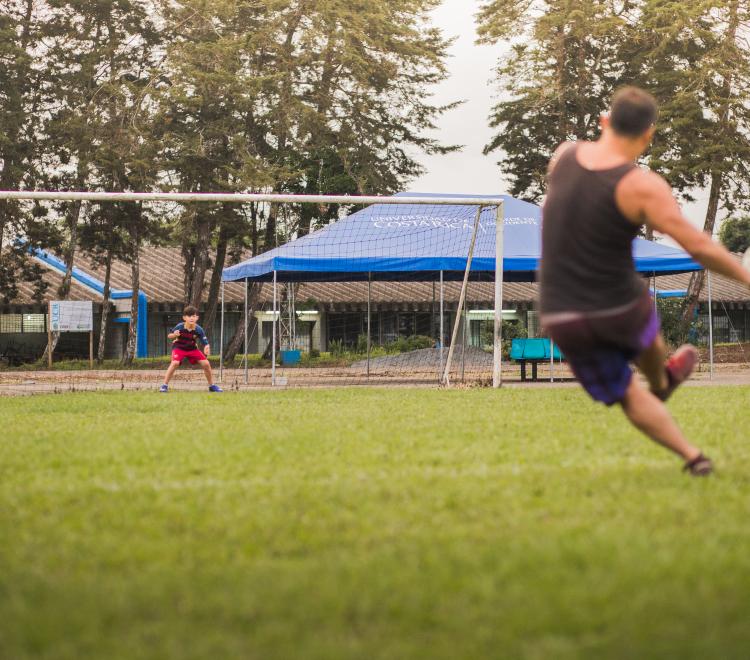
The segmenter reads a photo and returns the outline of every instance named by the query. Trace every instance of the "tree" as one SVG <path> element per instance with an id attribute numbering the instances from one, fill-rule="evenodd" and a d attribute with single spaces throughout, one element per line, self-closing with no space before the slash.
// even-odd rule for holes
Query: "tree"
<path id="1" fill-rule="evenodd" d="M 504 159 L 498 163 L 511 180 L 511 194 L 537 202 L 544 193 L 546 166 L 555 148 L 564 140 L 593 138 L 598 129 L 598 121 L 611 94 L 620 82 L 623 66 L 619 56 L 622 45 L 627 36 L 626 3 L 618 9 L 617 3 L 594 0 L 575 2 L 568 0 L 490 0 L 482 6 L 478 15 L 479 42 L 491 44 L 512 40 L 511 52 L 499 62 L 495 83 L 511 98 L 500 100 L 491 111 L 490 126 L 499 130 L 484 149 L 485 155 L 500 150 Z"/>
<path id="2" fill-rule="evenodd" d="M 36 160 L 39 142 L 40 108 L 48 80 L 47 70 L 36 66 L 34 55 L 41 47 L 41 33 L 44 23 L 43 10 L 32 0 L 1 0 L 0 5 L 0 190 L 13 190 L 33 185 L 38 173 Z M 45 213 L 44 208 L 37 204 L 28 204 L 7 200 L 0 200 L 0 296 L 6 303 L 17 296 L 19 279 L 33 282 L 36 300 L 41 300 L 47 286 L 42 279 L 42 269 L 29 260 L 28 248 L 53 245 L 56 234 Z"/>
<path id="3" fill-rule="evenodd" d="M 719 235 L 721 241 L 731 252 L 743 252 L 750 248 L 750 216 L 741 216 L 727 219 L 722 223 Z"/>

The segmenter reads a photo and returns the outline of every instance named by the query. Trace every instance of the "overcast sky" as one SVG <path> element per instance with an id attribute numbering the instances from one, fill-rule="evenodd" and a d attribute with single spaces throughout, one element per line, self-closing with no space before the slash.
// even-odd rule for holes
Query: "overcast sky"
<path id="1" fill-rule="evenodd" d="M 506 192 L 506 184 L 501 178 L 500 168 L 495 164 L 498 155 L 482 156 L 482 148 L 489 142 L 492 132 L 488 125 L 488 115 L 493 102 L 493 91 L 490 83 L 501 48 L 475 45 L 476 34 L 474 17 L 479 5 L 479 0 L 446 0 L 434 13 L 434 22 L 449 37 L 457 37 L 450 51 L 452 56 L 448 62 L 450 77 L 435 89 L 435 103 L 440 104 L 463 99 L 465 103 L 457 109 L 447 112 L 439 121 L 439 130 L 436 135 L 444 144 L 464 144 L 464 150 L 453 154 L 417 157 L 426 170 L 425 174 L 417 179 L 409 186 L 412 191 L 497 194 Z"/>
<path id="2" fill-rule="evenodd" d="M 429 156 L 418 154 L 417 159 L 426 169 L 426 173 L 409 184 L 408 189 L 417 192 L 485 194 L 508 193 L 508 183 L 503 179 L 501 169 L 496 163 L 502 155 L 496 152 L 484 157 L 481 150 L 490 140 L 493 132 L 488 125 L 488 117 L 491 107 L 497 100 L 497 91 L 492 82 L 497 61 L 504 51 L 502 46 L 476 46 L 475 16 L 481 0 L 445 0 L 433 14 L 435 25 L 441 28 L 447 37 L 457 37 L 450 50 L 451 56 L 448 61 L 449 77 L 435 89 L 434 103 L 441 104 L 463 99 L 467 102 L 456 109 L 445 113 L 439 121 L 439 129 L 436 134 L 444 144 L 464 144 L 464 150 L 453 154 Z M 696 226 L 702 226 L 706 207 L 705 195 L 698 193 L 702 201 L 682 207 L 686 215 Z"/>

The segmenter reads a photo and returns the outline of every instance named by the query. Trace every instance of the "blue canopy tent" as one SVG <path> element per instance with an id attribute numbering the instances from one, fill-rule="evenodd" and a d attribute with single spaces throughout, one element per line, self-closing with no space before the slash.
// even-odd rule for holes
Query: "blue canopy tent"
<path id="1" fill-rule="evenodd" d="M 474 206 L 437 206 L 410 204 L 405 200 L 404 204 L 389 205 L 375 204 L 308 235 L 223 270 L 223 281 L 249 280 L 256 281 L 272 281 L 274 272 L 280 282 L 390 280 L 436 281 L 442 272 L 446 280 L 462 279 L 465 270 L 476 210 Z M 504 203 L 503 273 L 505 281 L 534 281 L 541 253 L 541 207 L 507 196 L 498 196 Z M 666 275 L 702 269 L 685 251 L 637 238 L 633 244 L 636 270 L 647 275 Z M 470 274 L 472 280 L 495 280 L 495 208 L 485 208 L 481 214 Z M 419 198 L 448 196 L 419 194 Z M 472 195 L 450 195 L 455 199 Z"/>

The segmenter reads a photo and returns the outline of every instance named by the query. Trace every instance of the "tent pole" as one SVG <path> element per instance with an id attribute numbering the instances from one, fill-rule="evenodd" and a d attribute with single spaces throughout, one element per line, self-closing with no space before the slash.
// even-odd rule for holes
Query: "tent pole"
<path id="1" fill-rule="evenodd" d="M 467 305 L 466 300 L 464 300 L 463 313 L 463 321 L 462 344 L 462 350 L 461 373 L 461 378 L 462 382 L 465 382 L 465 360 L 466 352 L 467 330 L 467 311 L 466 307 Z"/>
<path id="2" fill-rule="evenodd" d="M 550 382 L 554 382 L 554 343 L 552 338 L 550 336 Z"/>
<path id="3" fill-rule="evenodd" d="M 435 334 L 435 318 L 434 320 L 435 310 L 436 295 L 435 288 L 435 283 L 433 280 L 432 285 L 432 293 L 431 316 L 431 322 L 430 335 L 434 340 Z"/>
<path id="4" fill-rule="evenodd" d="M 277 273 L 275 269 L 273 272 L 273 309 L 272 332 L 272 360 L 271 371 L 272 375 L 271 382 L 273 388 L 276 384 L 276 331 L 277 295 Z"/>
<path id="5" fill-rule="evenodd" d="M 444 291 L 443 272 L 441 269 L 440 274 L 440 299 L 439 306 L 440 310 L 439 329 L 440 336 L 439 340 L 440 352 L 440 370 L 438 380 L 441 381 L 443 371 L 444 357 Z"/>
<path id="6" fill-rule="evenodd" d="M 244 384 L 248 385 L 248 288 L 249 284 L 247 278 L 245 278 L 244 303 Z"/>
<path id="7" fill-rule="evenodd" d="M 449 379 L 449 375 L 455 344 L 457 337 L 459 324 L 461 317 L 461 311 L 465 301 L 467 287 L 478 229 L 483 208 L 482 206 L 478 206 L 476 212 L 473 230 L 467 258 L 465 270 L 458 304 L 456 310 L 456 319 L 454 323 L 451 340 L 443 376 L 443 383 L 447 386 L 450 384 Z"/>
<path id="8" fill-rule="evenodd" d="M 219 381 L 223 383 L 223 361 L 224 339 L 224 320 L 225 284 L 222 279 L 221 286 L 221 309 L 219 355 L 220 359 L 219 372 Z"/>
<path id="9" fill-rule="evenodd" d="M 367 301 L 367 376 L 368 382 L 370 375 L 370 366 L 371 344 L 371 272 L 368 272 Z"/>
<path id="10" fill-rule="evenodd" d="M 496 207 L 495 262 L 494 318 L 493 339 L 493 388 L 499 388 L 502 383 L 502 311 L 504 268 L 503 260 L 504 244 L 504 202 L 500 201 Z"/>
<path id="11" fill-rule="evenodd" d="M 714 355 L 713 332 L 712 301 L 711 272 L 707 270 L 708 300 L 709 333 L 709 350 L 710 372 L 710 379 L 713 380 L 714 370 Z"/>

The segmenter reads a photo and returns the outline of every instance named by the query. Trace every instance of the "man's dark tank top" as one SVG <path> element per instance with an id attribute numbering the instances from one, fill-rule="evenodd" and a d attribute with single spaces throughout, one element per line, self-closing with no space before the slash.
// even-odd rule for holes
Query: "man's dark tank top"
<path id="1" fill-rule="evenodd" d="M 633 302 L 644 293 L 645 285 L 641 277 L 636 273 L 632 253 L 632 241 L 638 233 L 639 227 L 626 219 L 615 205 L 615 189 L 619 181 L 636 166 L 630 163 L 604 170 L 588 170 L 579 164 L 576 155 L 578 144 L 564 151 L 549 176 L 547 196 L 543 208 L 541 282 L 540 310 L 542 314 L 565 312 L 591 312 L 616 308 Z"/>

